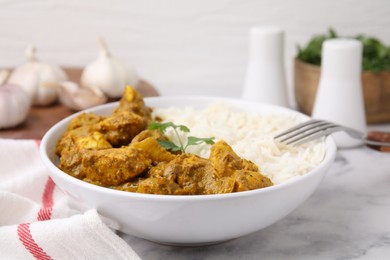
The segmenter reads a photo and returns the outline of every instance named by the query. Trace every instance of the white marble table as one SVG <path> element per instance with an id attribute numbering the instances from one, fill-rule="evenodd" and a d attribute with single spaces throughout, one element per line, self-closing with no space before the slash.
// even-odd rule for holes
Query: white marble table
<path id="1" fill-rule="evenodd" d="M 144 260 L 167 259 L 173 260 L 178 259 L 310 259 L 337 259 L 341 260 L 358 259 L 390 259 L 390 153 L 382 153 L 363 147 L 346 150 L 339 150 L 336 160 L 317 190 L 304 204 L 288 216 L 274 225 L 250 235 L 221 244 L 205 247 L 195 247 L 191 248 L 173 247 L 161 245 L 141 239 L 122 234 L 122 236 Z M 390 124 L 379 129 L 390 131 Z"/>

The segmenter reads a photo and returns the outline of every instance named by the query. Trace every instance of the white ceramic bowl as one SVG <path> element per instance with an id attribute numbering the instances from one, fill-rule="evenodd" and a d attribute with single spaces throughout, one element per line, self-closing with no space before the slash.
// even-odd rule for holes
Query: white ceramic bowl
<path id="1" fill-rule="evenodd" d="M 41 143 L 41 155 L 44 163 L 49 170 L 51 178 L 64 193 L 84 203 L 91 208 L 96 208 L 100 214 L 119 222 L 120 230 L 126 233 L 160 243 L 180 245 L 195 245 L 215 243 L 235 238 L 249 234 L 264 228 L 276 222 L 286 216 L 304 202 L 315 190 L 333 161 L 336 153 L 336 147 L 334 142 L 331 138 L 327 138 L 326 143 L 327 151 L 323 162 L 310 172 L 305 175 L 271 187 L 238 193 L 211 195 L 183 196 L 140 194 L 114 190 L 93 185 L 69 176 L 56 167 L 54 151 L 57 142 L 65 130 L 71 119 L 77 115 L 77 113 L 59 122 L 46 133 Z M 161 108 L 174 106 L 178 107 L 191 106 L 198 108 L 203 108 L 217 100 L 222 100 L 242 110 L 290 114 L 307 119 L 305 115 L 285 108 L 248 102 L 234 99 L 221 99 L 201 97 L 158 97 L 154 98 L 144 98 L 147 105 Z M 97 114 L 110 114 L 118 104 L 111 103 L 86 110 Z"/>

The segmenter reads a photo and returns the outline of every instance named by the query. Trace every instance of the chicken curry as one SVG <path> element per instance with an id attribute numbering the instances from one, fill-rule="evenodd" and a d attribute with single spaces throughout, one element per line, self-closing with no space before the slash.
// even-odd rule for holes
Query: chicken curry
<path id="1" fill-rule="evenodd" d="M 219 141 L 211 145 L 209 159 L 203 158 L 196 155 L 178 151 L 172 152 L 161 146 L 160 142 L 167 139 L 163 132 L 156 129 L 147 129 L 150 123 L 159 119 L 152 119 L 151 108 L 146 106 L 141 95 L 133 87 L 127 87 L 117 107 L 110 116 L 97 115 L 90 113 L 83 113 L 73 119 L 56 146 L 56 153 L 59 157 L 59 168 L 69 175 L 89 183 L 109 188 L 131 192 L 154 194 L 179 195 L 191 195 L 214 194 L 237 192 L 257 189 L 273 185 L 270 179 L 260 173 L 258 166 L 252 162 L 239 157 L 225 141 Z"/>

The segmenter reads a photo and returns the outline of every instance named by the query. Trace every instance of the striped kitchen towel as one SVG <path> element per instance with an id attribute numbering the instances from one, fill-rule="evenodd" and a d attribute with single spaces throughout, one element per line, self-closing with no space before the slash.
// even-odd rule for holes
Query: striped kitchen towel
<path id="1" fill-rule="evenodd" d="M 94 210 L 85 210 L 82 206 L 71 200 L 59 190 L 49 176 L 47 170 L 41 161 L 39 154 L 39 142 L 32 140 L 22 140 L 0 139 L 0 259 L 140 259 L 128 244 L 113 232 L 115 225 L 112 221 L 103 218 Z"/>

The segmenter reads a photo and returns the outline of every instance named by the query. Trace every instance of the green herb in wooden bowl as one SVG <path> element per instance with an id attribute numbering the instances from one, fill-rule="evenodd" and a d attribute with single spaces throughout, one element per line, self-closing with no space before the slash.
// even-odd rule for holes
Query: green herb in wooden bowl
<path id="1" fill-rule="evenodd" d="M 380 72 L 383 71 L 390 70 L 390 47 L 386 45 L 376 38 L 361 34 L 356 36 L 350 37 L 343 37 L 344 38 L 353 38 L 359 40 L 363 45 L 363 62 L 362 67 L 364 71 Z M 338 35 L 333 29 L 329 29 L 328 34 L 317 35 L 312 38 L 304 48 L 298 46 L 298 53 L 297 57 L 298 59 L 307 63 L 320 66 L 321 64 L 321 55 L 322 45 L 325 40 L 342 37 Z"/>

